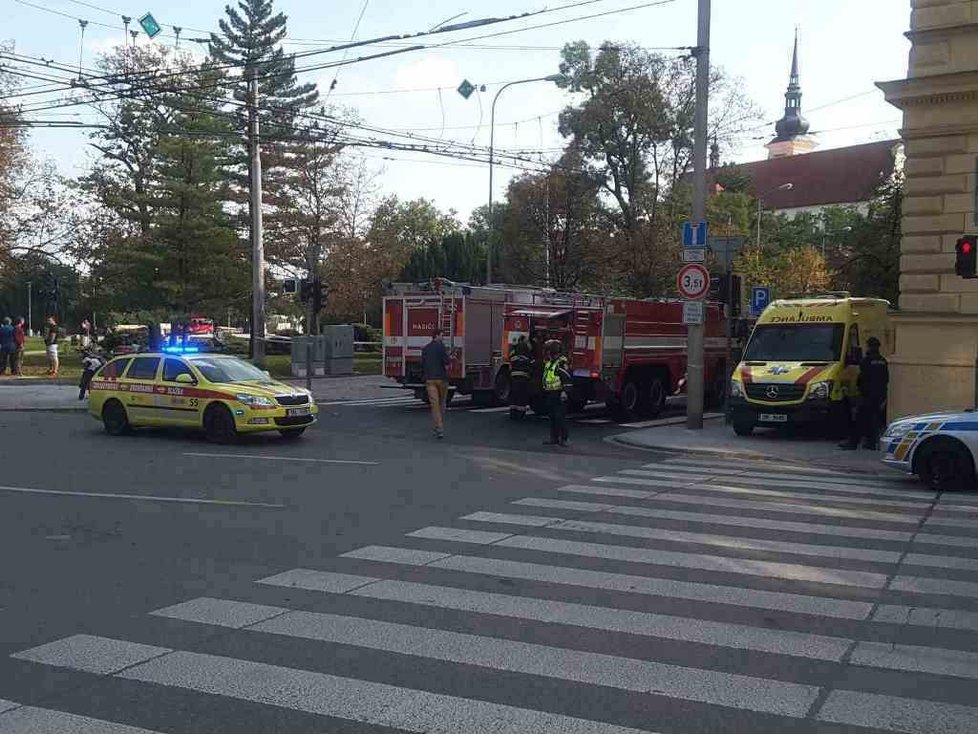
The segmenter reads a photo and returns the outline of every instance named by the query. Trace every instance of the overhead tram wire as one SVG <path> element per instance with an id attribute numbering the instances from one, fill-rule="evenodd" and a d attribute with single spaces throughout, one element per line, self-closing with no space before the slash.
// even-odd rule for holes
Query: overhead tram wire
<path id="1" fill-rule="evenodd" d="M 342 128 L 353 128 L 377 134 L 404 138 L 428 144 L 449 145 L 455 149 L 477 154 L 487 154 L 487 147 L 468 145 L 461 141 L 446 141 L 384 128 L 378 128 L 335 118 L 304 112 L 294 116 L 319 122 L 324 122 Z M 95 102 L 117 100 L 117 94 L 88 89 L 94 94 L 104 94 L 108 99 L 96 100 L 74 100 L 69 103 L 61 103 L 24 110 L 24 112 L 34 113 L 75 106 L 91 104 Z M 231 105 L 240 108 L 244 107 L 244 102 L 218 97 L 191 94 L 187 95 L 199 100 Z M 130 90 L 122 97 L 136 100 L 154 94 L 155 90 Z M 270 108 L 270 111 L 289 112 L 283 108 Z M 498 157 L 513 157 L 509 154 L 499 151 Z"/>
<path id="2" fill-rule="evenodd" d="M 325 115 L 304 111 L 296 113 L 284 108 L 269 107 L 269 111 L 282 113 L 342 127 L 351 127 L 369 132 L 428 143 L 442 144 L 446 141 L 428 136 L 423 136 L 393 129 L 371 126 Z M 93 89 L 86 84 L 79 87 L 97 95 L 101 94 L 105 98 L 97 101 L 104 101 L 122 98 L 136 99 L 157 93 L 159 90 L 144 89 L 138 90 L 131 89 L 121 93 L 113 89 L 105 90 Z M 92 103 L 92 100 L 73 100 L 69 102 L 34 107 L 22 111 L 33 113 Z M 243 108 L 245 103 L 232 99 L 198 94 L 188 91 L 188 96 L 204 101 L 208 101 Z M 483 153 L 488 150 L 483 146 L 467 145 L 461 141 L 451 143 L 457 148 Z M 23 57 L 33 64 L 51 68 L 50 63 L 33 60 L 28 57 Z"/>
<path id="3" fill-rule="evenodd" d="M 294 59 L 303 58 L 342 51 L 358 47 L 374 45 L 380 42 L 400 40 L 411 40 L 439 34 L 452 33 L 485 26 L 525 19 L 602 2 L 609 0 L 578 0 L 570 3 L 500 18 L 487 18 L 450 25 L 428 31 L 405 34 L 395 34 L 336 45 L 326 48 L 312 50 L 289 55 Z M 19 3 L 30 7 L 49 12 L 77 21 L 81 19 L 66 13 L 32 3 L 27 0 L 14 0 Z M 411 46 L 383 54 L 376 54 L 378 58 L 387 55 L 394 55 L 419 49 L 425 46 Z M 214 65 L 214 70 L 243 69 L 243 63 Z M 274 63 L 274 59 L 255 62 L 254 66 L 263 66 Z M 117 26 L 92 21 L 93 24 L 117 30 Z M 660 0 L 652 4 L 665 4 L 676 0 Z M 332 66 L 318 66 L 307 70 L 320 70 Z M 189 72 L 175 72 L 170 75 L 180 76 Z M 259 75 L 259 80 L 269 78 L 269 75 Z M 482 36 L 478 36 L 461 41 L 476 40 Z M 344 65 L 348 62 L 338 62 L 337 66 Z M 113 75 L 103 75 L 103 79 Z M 208 39 L 189 39 L 193 40 L 210 40 Z M 522 28 L 514 31 L 521 32 Z M 360 61 L 355 59 L 353 63 Z"/>
<path id="4" fill-rule="evenodd" d="M 677 0 L 653 0 L 648 2 L 637 5 L 585 16 L 579 16 L 549 23 L 497 32 L 432 46 L 419 45 L 393 51 L 381 53 L 350 60 L 297 68 L 290 71 L 258 76 L 259 81 L 279 76 L 296 74 L 353 64 L 417 50 L 422 50 L 441 47 L 452 43 L 456 44 L 478 39 L 524 32 L 531 30 L 601 17 L 634 10 L 669 4 Z M 182 76 L 195 72 L 187 71 L 179 71 L 160 74 L 156 72 L 147 72 L 140 74 L 121 75 L 127 83 L 136 83 L 145 77 L 157 81 L 176 76 Z M 604 0 L 585 0 L 581 2 L 554 8 L 549 11 L 537 11 L 532 14 L 524 14 L 515 18 L 522 18 L 547 12 L 598 2 Z M 87 84 L 100 79 L 109 80 L 116 80 L 120 75 L 116 74 L 97 76 L 90 76 L 85 79 Z M 217 71 L 223 68 L 240 67 L 240 65 L 216 65 L 209 68 Z M 206 85 L 195 89 L 221 87 L 225 82 L 217 82 L 211 85 Z M 457 29 L 453 25 L 430 33 L 441 33 Z M 305 54 L 293 55 L 293 57 L 307 55 L 321 52 L 309 52 Z M 490 21 L 494 23 L 507 21 L 509 18 Z M 356 43 L 362 45 L 370 43 L 370 40 Z M 22 3 L 27 0 L 17 0 Z M 429 35 L 425 33 L 416 35 Z M 344 48 L 339 46 L 334 49 Z M 175 89 L 171 91 L 181 91 Z"/>
<path id="5" fill-rule="evenodd" d="M 382 135 L 392 135 L 396 137 L 406 137 L 416 142 L 409 144 L 395 141 L 375 139 L 364 141 L 356 139 L 345 139 L 338 142 L 348 145 L 369 145 L 375 147 L 394 149 L 413 150 L 421 152 L 436 152 L 431 146 L 436 146 L 438 154 L 463 154 L 469 156 L 478 155 L 487 156 L 487 148 L 468 145 L 461 141 L 450 141 L 406 135 L 397 131 L 380 128 L 371 128 L 344 120 L 337 128 L 350 128 L 363 130 Z M 537 162 L 499 149 L 495 155 L 499 160 L 537 165 Z M 322 135 L 324 131 L 318 128 L 298 128 L 308 137 L 295 139 L 308 139 L 309 134 Z M 81 126 L 75 121 L 69 121 L 68 126 L 77 127 Z M 224 98 L 210 98 L 211 101 L 224 102 Z M 92 100 L 82 100 L 78 104 L 90 104 Z M 66 105 L 52 105 L 51 107 L 60 109 Z M 230 133 L 232 137 L 240 137 L 240 133 Z M 39 112 L 44 110 L 36 109 L 31 112 Z M 335 120 L 326 120 L 334 125 Z M 274 142 L 274 138 L 264 137 Z M 133 98 L 139 98 L 134 93 Z"/>

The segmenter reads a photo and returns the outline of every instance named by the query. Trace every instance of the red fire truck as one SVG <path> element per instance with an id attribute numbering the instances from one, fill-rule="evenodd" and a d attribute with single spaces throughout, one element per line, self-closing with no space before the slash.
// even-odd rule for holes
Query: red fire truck
<path id="1" fill-rule="evenodd" d="M 530 340 L 538 365 L 542 363 L 544 343 L 551 338 L 562 342 L 574 381 L 570 409 L 582 409 L 588 401 L 603 401 L 629 419 L 657 415 L 662 409 L 668 396 L 683 391 L 685 383 L 687 351 L 686 327 L 683 323 L 683 303 L 677 300 L 644 300 L 599 296 L 537 292 L 531 305 L 507 304 L 501 351 L 508 356 L 512 345 L 523 335 Z M 721 304 L 710 303 L 705 308 L 705 380 L 708 401 L 715 404 L 722 400 L 728 377 L 726 369 L 727 343 Z M 497 393 L 502 397 L 508 393 L 508 365 L 504 364 L 496 374 Z M 531 387 L 530 407 L 541 413 L 540 395 L 534 395 Z M 538 390 L 539 379 L 531 381 Z"/>
<path id="2" fill-rule="evenodd" d="M 450 381 L 450 400 L 456 392 L 481 397 L 488 403 L 494 403 L 496 376 L 503 363 L 504 355 L 501 351 L 505 306 L 510 303 L 532 303 L 535 289 L 503 286 L 476 286 L 460 285 L 444 279 L 437 278 L 427 283 L 394 283 L 389 285 L 384 299 L 383 354 L 384 375 L 413 390 L 419 399 L 426 399 L 421 363 L 421 349 L 430 341 L 432 332 L 437 328 L 442 329 L 444 342 L 452 358 L 449 371 Z"/>

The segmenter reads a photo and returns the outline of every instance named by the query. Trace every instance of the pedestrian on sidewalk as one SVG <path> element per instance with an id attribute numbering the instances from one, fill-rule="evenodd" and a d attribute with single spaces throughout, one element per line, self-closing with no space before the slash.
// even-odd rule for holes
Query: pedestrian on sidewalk
<path id="1" fill-rule="evenodd" d="M 25 321 L 23 317 L 15 319 L 14 326 L 15 350 L 13 355 L 11 368 L 12 374 L 19 376 L 21 373 L 26 336 L 24 327 Z"/>
<path id="2" fill-rule="evenodd" d="M 542 386 L 546 397 L 546 403 L 550 420 L 550 438 L 544 445 L 555 445 L 566 446 L 569 438 L 566 417 L 566 409 L 567 396 L 565 390 L 570 386 L 572 379 L 567 367 L 567 358 L 561 354 L 561 343 L 557 340 L 549 340 L 545 345 L 548 357 L 544 365 Z"/>
<path id="3" fill-rule="evenodd" d="M 104 363 L 104 360 L 93 350 L 89 349 L 84 353 L 82 361 L 83 369 L 79 384 L 79 400 L 84 400 L 93 376 Z"/>
<path id="4" fill-rule="evenodd" d="M 52 377 L 57 377 L 59 369 L 59 356 L 58 352 L 60 335 L 58 326 L 55 318 L 52 316 L 47 319 L 44 340 L 49 369 L 47 374 Z"/>
<path id="5" fill-rule="evenodd" d="M 858 395 L 855 418 L 851 423 L 849 440 L 838 445 L 844 450 L 856 450 L 861 442 L 865 449 L 876 450 L 880 434 L 884 426 L 889 377 L 887 361 L 880 352 L 880 341 L 873 336 L 866 341 L 867 351 L 860 363 L 860 369 L 857 381 Z"/>
<path id="6" fill-rule="evenodd" d="M 425 384 L 433 421 L 433 431 L 436 438 L 442 439 L 444 435 L 444 420 L 448 390 L 448 374 L 450 359 L 448 352 L 443 343 L 441 329 L 434 329 L 431 340 L 423 349 L 421 355 Z"/>
<path id="7" fill-rule="evenodd" d="M 12 375 L 14 372 L 14 364 L 16 349 L 15 331 L 10 317 L 4 317 L 0 329 L 0 375 L 5 373 L 9 364 Z"/>

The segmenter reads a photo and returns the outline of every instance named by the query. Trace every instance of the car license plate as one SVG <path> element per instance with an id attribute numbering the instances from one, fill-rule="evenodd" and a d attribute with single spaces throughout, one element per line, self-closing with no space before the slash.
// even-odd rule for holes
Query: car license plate
<path id="1" fill-rule="evenodd" d="M 785 414 L 760 414 L 758 418 L 760 422 L 773 423 L 786 423 L 789 417 Z"/>
<path id="2" fill-rule="evenodd" d="M 287 408 L 287 417 L 302 416 L 307 415 L 311 412 L 309 407 L 300 407 L 296 408 Z"/>

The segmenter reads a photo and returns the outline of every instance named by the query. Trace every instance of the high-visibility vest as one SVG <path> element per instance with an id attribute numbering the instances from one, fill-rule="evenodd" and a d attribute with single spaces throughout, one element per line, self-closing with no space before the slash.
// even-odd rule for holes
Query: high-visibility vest
<path id="1" fill-rule="evenodd" d="M 548 360 L 545 364 L 543 374 L 543 387 L 545 391 L 557 391 L 562 389 L 562 380 L 557 370 L 562 366 L 563 358 L 556 359 Z"/>

